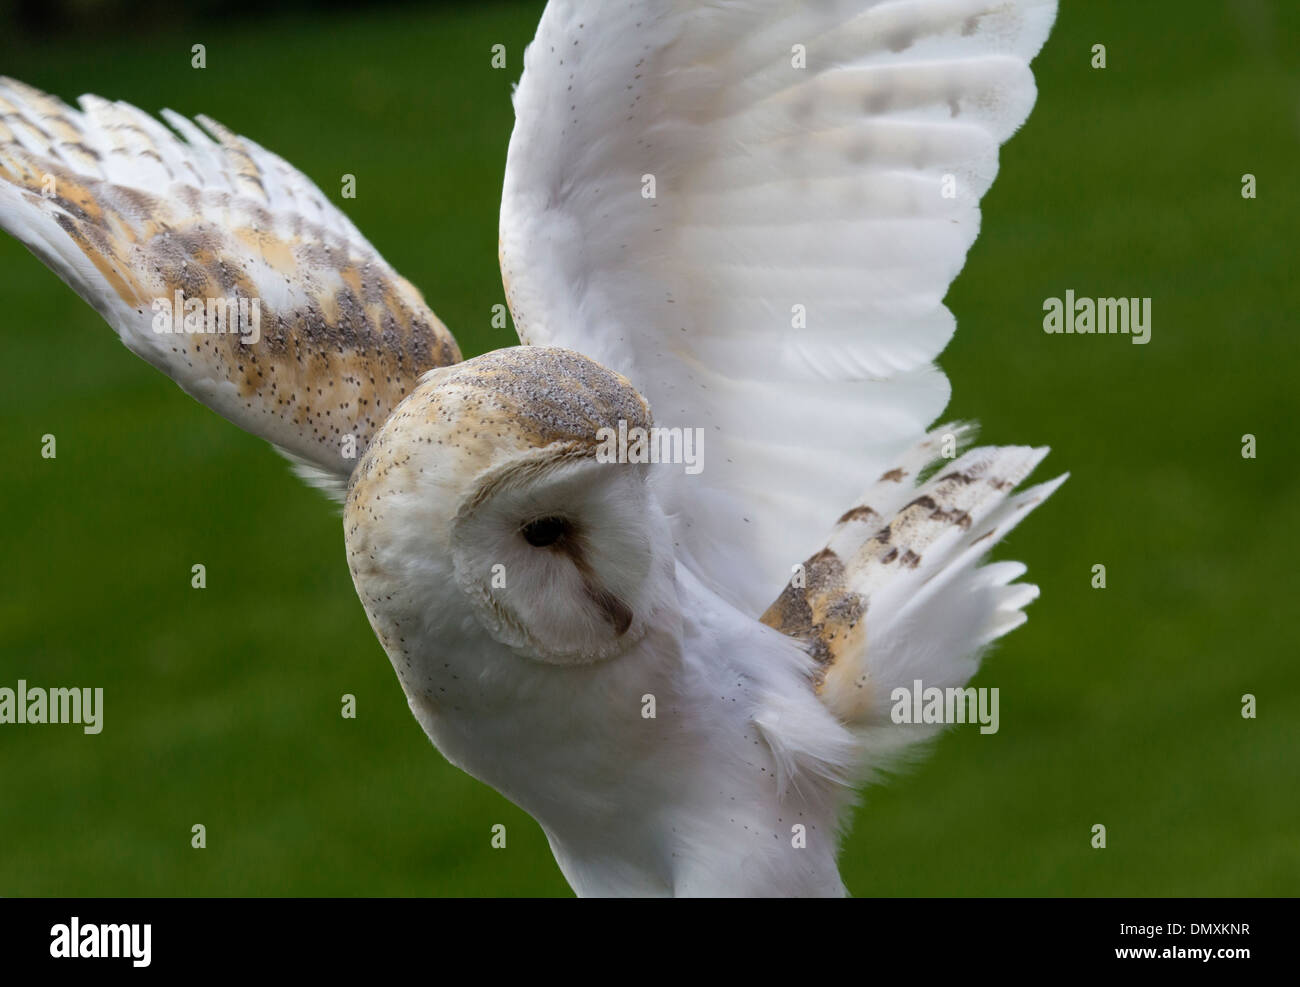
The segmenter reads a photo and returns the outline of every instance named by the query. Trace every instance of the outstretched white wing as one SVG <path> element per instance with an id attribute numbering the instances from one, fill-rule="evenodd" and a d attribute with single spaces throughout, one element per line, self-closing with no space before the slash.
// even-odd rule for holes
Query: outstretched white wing
<path id="1" fill-rule="evenodd" d="M 645 0 L 593 3 L 551 0 L 525 59 L 508 159 L 501 218 L 501 264 L 507 295 L 522 341 L 574 348 L 627 376 L 650 400 L 658 425 L 704 428 L 703 472 L 666 481 L 665 506 L 676 516 L 680 557 L 713 588 L 757 615 L 849 504 L 923 433 L 948 402 L 948 381 L 932 363 L 955 329 L 943 299 L 978 231 L 978 201 L 995 176 L 998 148 L 1027 116 L 1036 95 L 1029 64 L 1055 19 L 1055 0 Z"/>
<path id="2" fill-rule="evenodd" d="M 425 370 L 459 360 L 455 342 L 412 286 L 393 271 L 350 222 L 308 179 L 275 155 L 201 117 L 210 137 L 188 120 L 167 111 L 163 116 L 183 139 L 132 106 L 84 95 L 79 110 L 14 80 L 0 79 L 0 227 L 18 238 L 101 314 L 131 349 L 218 413 L 335 480 L 347 477 L 371 436 Z"/>

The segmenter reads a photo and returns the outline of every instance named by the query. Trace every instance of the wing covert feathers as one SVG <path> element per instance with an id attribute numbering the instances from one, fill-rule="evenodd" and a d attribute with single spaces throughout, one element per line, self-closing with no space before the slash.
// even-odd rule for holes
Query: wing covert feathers
<path id="1" fill-rule="evenodd" d="M 943 300 L 979 230 L 979 200 L 995 178 L 999 147 L 1028 115 L 1037 93 L 1029 66 L 1054 22 L 1056 0 L 733 0 L 695 3 L 550 0 L 524 60 L 503 191 L 500 254 L 507 299 L 522 341 L 574 348 L 627 377 L 649 399 L 661 427 L 702 427 L 708 438 L 708 465 L 699 477 L 667 479 L 660 490 L 685 562 L 709 587 L 747 613 L 762 610 L 779 590 L 790 563 L 819 543 L 832 519 L 941 415 L 949 397 L 948 379 L 933 364 L 956 327 Z"/>
<path id="2" fill-rule="evenodd" d="M 1047 448 L 977 447 L 954 461 L 944 460 L 931 478 L 918 485 L 916 475 L 934 462 L 945 439 L 960 442 L 967 430 L 957 426 L 934 430 L 879 479 L 839 520 L 825 546 L 805 562 L 762 618 L 764 623 L 805 643 L 816 664 L 815 687 L 827 706 L 846 722 L 871 723 L 887 712 L 891 687 L 921 678 L 929 685 L 964 684 L 977 667 L 979 649 L 1024 621 L 1023 607 L 1037 596 L 1037 587 L 1012 582 L 1026 571 L 1018 562 L 978 566 L 987 551 L 1065 480 L 1065 475 L 1015 494 L 1014 490 L 1047 454 Z"/>
<path id="3" fill-rule="evenodd" d="M 396 274 L 310 180 L 278 157 L 203 117 L 201 127 L 165 110 L 175 133 L 132 106 L 84 95 L 79 110 L 17 81 L 0 78 L 0 226 L 21 241 L 109 322 L 127 347 L 174 379 L 188 393 L 239 426 L 274 443 L 302 464 L 345 479 L 378 426 L 426 370 L 460 360 L 456 343 L 413 286 Z"/>

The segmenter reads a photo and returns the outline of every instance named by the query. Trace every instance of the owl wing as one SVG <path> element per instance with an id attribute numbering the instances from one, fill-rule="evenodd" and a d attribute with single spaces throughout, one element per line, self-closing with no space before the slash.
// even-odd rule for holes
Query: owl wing
<path id="1" fill-rule="evenodd" d="M 304 175 L 254 143 L 201 116 L 202 128 L 167 110 L 162 114 L 175 132 L 128 104 L 83 95 L 79 110 L 14 80 L 0 78 L 0 227 L 15 236 L 105 318 L 128 348 L 176 381 L 185 391 L 235 424 L 272 442 L 323 484 L 345 480 L 370 437 L 425 370 L 460 360 L 456 343 L 413 286 L 396 274 L 349 221 Z"/>
<path id="2" fill-rule="evenodd" d="M 680 558 L 711 588 L 749 613 L 759 614 L 864 489 L 918 441 L 948 401 L 949 383 L 933 362 L 955 329 L 943 299 L 979 229 L 979 200 L 995 177 L 998 149 L 1026 117 L 1037 93 L 1028 63 L 1043 44 L 1055 15 L 1055 0 L 739 0 L 724 4 L 646 0 L 598 5 L 551 0 L 525 57 L 506 172 L 500 227 L 500 258 L 506 293 L 522 342 L 571 347 L 624 374 L 648 397 L 659 426 L 703 429 L 702 471 L 665 470 L 663 499 L 676 524 Z"/>

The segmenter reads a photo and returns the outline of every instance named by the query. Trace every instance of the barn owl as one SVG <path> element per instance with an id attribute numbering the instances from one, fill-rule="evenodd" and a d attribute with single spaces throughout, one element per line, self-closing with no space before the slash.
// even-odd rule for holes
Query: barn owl
<path id="1" fill-rule="evenodd" d="M 977 233 L 980 199 L 995 175 L 999 145 L 1026 119 L 1036 93 L 1029 66 L 1055 19 L 1055 0 L 637 0 L 601 4 L 551 0 L 523 60 L 500 213 L 500 272 L 521 345 L 467 359 L 422 299 L 306 177 L 260 146 L 208 119 L 161 113 L 170 128 L 129 105 L 83 96 L 78 109 L 10 79 L 0 84 L 0 223 L 106 318 L 125 344 L 219 414 L 283 450 L 305 477 L 342 500 L 345 549 L 356 590 L 417 720 L 445 757 L 528 811 L 542 827 L 566 880 L 581 895 L 843 895 L 837 845 L 855 792 L 943 726 L 895 721 L 897 689 L 965 686 L 989 643 L 1019 624 L 1036 593 L 1019 563 L 986 561 L 989 549 L 1065 478 L 1017 491 L 1046 449 L 971 446 L 967 425 L 939 425 L 950 385 L 934 362 L 956 326 L 943 299 Z M 607 455 L 611 435 L 668 438 L 665 456 Z M 696 469 L 672 460 L 680 435 L 698 437 Z"/>

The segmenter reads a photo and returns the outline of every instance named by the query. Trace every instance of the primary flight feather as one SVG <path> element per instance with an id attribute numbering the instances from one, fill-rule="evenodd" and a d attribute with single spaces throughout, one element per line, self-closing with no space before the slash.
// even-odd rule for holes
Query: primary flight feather
<path id="1" fill-rule="evenodd" d="M 564 875 L 579 894 L 843 894 L 836 864 L 841 823 L 855 789 L 940 728 L 891 721 L 890 696 L 899 686 L 963 687 L 986 645 L 1019 623 L 1035 594 L 1018 563 L 984 563 L 988 550 L 1061 480 L 1014 492 L 1047 450 L 969 446 L 969 427 L 929 428 L 948 401 L 948 381 L 933 363 L 955 328 L 943 299 L 979 229 L 978 201 L 996 174 L 998 148 L 1024 120 L 1036 96 L 1029 66 L 1055 19 L 1055 0 L 889 0 L 576 3 L 551 0 L 524 61 L 501 206 L 500 257 L 506 296 L 523 344 L 463 362 L 451 336 L 419 297 L 305 177 L 246 138 L 165 112 L 172 131 L 132 107 L 83 96 L 79 110 L 13 81 L 0 81 L 0 222 L 107 318 L 126 344 L 216 411 L 285 451 L 310 478 L 345 497 L 345 544 L 356 589 L 420 724 L 447 758 L 520 804 L 543 826 Z M 612 437 L 660 435 L 669 452 L 694 435 L 695 467 L 608 454 Z M 232 313 L 257 312 L 255 332 L 214 331 L 212 299 Z"/>

